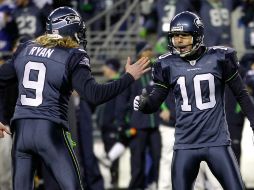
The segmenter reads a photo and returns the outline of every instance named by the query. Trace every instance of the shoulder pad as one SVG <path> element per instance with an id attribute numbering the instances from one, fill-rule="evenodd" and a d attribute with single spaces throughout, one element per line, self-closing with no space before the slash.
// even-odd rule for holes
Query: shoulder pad
<path id="1" fill-rule="evenodd" d="M 85 54 L 83 53 L 87 54 L 87 53 L 84 49 L 78 48 L 73 48 L 73 52 L 76 53 L 80 53 Z"/>
<path id="2" fill-rule="evenodd" d="M 71 52 L 72 54 L 83 55 L 89 58 L 88 54 L 87 53 L 84 49 L 77 48 L 73 48 L 72 50 L 71 48 Z"/>
<path id="3" fill-rule="evenodd" d="M 84 56 L 79 63 L 79 65 L 84 65 L 90 68 L 90 61 L 88 57 Z"/>
<path id="4" fill-rule="evenodd" d="M 78 47 L 78 51 L 86 53 L 86 50 L 79 48 Z"/>
<path id="5" fill-rule="evenodd" d="M 168 52 L 158 57 L 159 60 L 167 57 L 173 54 L 170 52 Z"/>
<path id="6" fill-rule="evenodd" d="M 34 43 L 34 41 L 30 40 L 27 41 L 19 44 L 15 52 L 15 55 L 22 51 L 22 50 L 30 45 L 33 45 Z"/>
<path id="7" fill-rule="evenodd" d="M 225 53 L 224 54 L 235 52 L 235 49 L 231 48 L 232 47 L 220 46 L 211 46 L 213 47 L 209 47 L 208 50 L 208 51 L 211 50 L 221 53 Z"/>

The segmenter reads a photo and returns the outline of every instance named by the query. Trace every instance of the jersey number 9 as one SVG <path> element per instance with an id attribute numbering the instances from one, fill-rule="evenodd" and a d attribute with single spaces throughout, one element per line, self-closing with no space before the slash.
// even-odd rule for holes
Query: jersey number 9
<path id="1" fill-rule="evenodd" d="M 29 106 L 33 106 L 35 107 L 40 105 L 41 103 L 42 105 L 43 96 L 42 96 L 44 85 L 46 72 L 46 68 L 44 64 L 40 62 L 35 62 L 29 61 L 25 66 L 24 75 L 22 83 L 25 89 L 31 89 L 35 90 L 35 98 L 28 98 L 27 95 L 21 95 L 21 104 L 24 105 Z M 29 76 L 30 76 L 31 71 L 38 71 L 38 77 L 37 81 L 32 81 Z"/>

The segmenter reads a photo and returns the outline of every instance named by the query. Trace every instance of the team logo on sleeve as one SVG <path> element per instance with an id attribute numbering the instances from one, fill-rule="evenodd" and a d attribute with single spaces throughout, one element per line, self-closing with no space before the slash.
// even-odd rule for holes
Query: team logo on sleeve
<path id="1" fill-rule="evenodd" d="M 79 64 L 82 65 L 88 66 L 90 69 L 90 62 L 88 58 L 87 57 L 83 57 Z"/>

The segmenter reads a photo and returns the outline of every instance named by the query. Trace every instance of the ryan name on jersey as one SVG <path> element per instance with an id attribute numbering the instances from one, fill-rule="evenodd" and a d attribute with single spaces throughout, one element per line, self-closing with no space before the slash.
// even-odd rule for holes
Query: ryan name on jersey
<path id="1" fill-rule="evenodd" d="M 29 55 L 32 55 L 37 56 L 50 58 L 50 57 L 54 51 L 54 49 L 45 48 L 41 47 L 34 47 L 30 50 Z"/>

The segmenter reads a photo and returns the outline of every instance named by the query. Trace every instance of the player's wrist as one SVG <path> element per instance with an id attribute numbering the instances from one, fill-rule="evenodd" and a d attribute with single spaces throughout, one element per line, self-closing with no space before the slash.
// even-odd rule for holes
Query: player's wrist
<path id="1" fill-rule="evenodd" d="M 126 72 L 123 77 L 129 78 L 128 79 L 129 81 L 134 82 L 135 81 L 135 77 L 134 79 L 133 75 L 128 72 Z"/>

